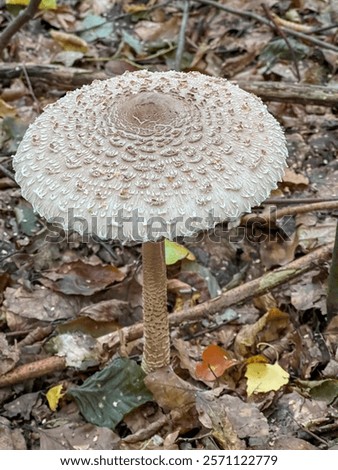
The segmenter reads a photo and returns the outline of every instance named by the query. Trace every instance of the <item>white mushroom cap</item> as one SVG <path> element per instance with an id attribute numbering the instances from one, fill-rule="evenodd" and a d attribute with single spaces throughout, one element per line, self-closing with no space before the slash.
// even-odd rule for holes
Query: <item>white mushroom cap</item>
<path id="1" fill-rule="evenodd" d="M 102 238 L 143 241 L 190 235 L 197 230 L 211 228 L 218 221 L 234 219 L 264 200 L 282 177 L 286 166 L 287 150 L 282 128 L 259 99 L 225 80 L 196 73 L 138 71 L 103 81 L 96 81 L 89 85 L 68 93 L 54 104 L 47 106 L 44 112 L 28 129 L 14 158 L 17 182 L 21 185 L 23 195 L 40 215 L 51 221 L 56 219 L 64 228 L 93 233 Z M 140 217 L 139 222 L 135 221 L 136 214 Z M 124 221 L 121 228 L 121 215 Z"/>

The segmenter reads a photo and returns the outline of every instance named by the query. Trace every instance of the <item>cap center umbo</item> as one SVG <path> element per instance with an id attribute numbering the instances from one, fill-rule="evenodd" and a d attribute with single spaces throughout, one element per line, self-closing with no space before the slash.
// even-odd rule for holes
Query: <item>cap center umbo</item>
<path id="1" fill-rule="evenodd" d="M 115 118 L 117 127 L 122 126 L 126 131 L 129 126 L 132 133 L 136 129 L 145 129 L 149 130 L 158 128 L 158 126 L 171 127 L 176 127 L 178 123 L 182 118 L 185 113 L 185 108 L 182 101 L 177 99 L 170 95 L 166 95 L 156 92 L 141 92 L 119 102 L 116 108 Z"/>

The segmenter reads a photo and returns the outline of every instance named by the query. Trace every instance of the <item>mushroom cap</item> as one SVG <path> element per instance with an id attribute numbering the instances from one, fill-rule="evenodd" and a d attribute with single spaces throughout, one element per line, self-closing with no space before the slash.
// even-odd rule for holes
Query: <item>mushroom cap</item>
<path id="1" fill-rule="evenodd" d="M 46 107 L 44 111 L 28 129 L 14 157 L 16 179 L 24 196 L 38 213 L 49 221 L 56 221 L 68 230 L 94 234 L 103 239 L 120 239 L 124 242 L 156 240 L 163 236 L 171 239 L 177 236 L 189 236 L 198 230 L 211 228 L 219 221 L 235 219 L 263 201 L 282 177 L 286 166 L 287 152 L 285 138 L 281 127 L 260 99 L 226 80 L 195 73 L 138 71 L 88 85 L 70 92 L 53 104 Z"/>

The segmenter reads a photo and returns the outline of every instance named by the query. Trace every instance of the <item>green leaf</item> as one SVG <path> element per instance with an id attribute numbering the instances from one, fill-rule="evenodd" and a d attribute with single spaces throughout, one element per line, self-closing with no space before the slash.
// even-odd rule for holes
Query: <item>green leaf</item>
<path id="1" fill-rule="evenodd" d="M 0 124 L 1 142 L 5 142 L 5 147 L 7 151 L 15 153 L 28 127 L 26 123 L 19 118 L 9 116 L 5 116 L 7 117 L 3 118 Z"/>
<path id="2" fill-rule="evenodd" d="M 325 379 L 323 380 L 313 381 L 297 380 L 297 384 L 298 384 L 304 389 L 308 392 L 313 399 L 318 400 L 324 401 L 328 404 L 332 403 L 337 399 L 338 395 L 338 379 Z"/>
<path id="3" fill-rule="evenodd" d="M 125 358 L 118 358 L 112 362 L 109 366 L 98 372 L 86 380 L 82 386 L 70 389 L 67 394 L 72 396 L 76 401 L 82 414 L 88 422 L 100 426 L 114 429 L 124 416 L 146 402 L 152 400 L 152 396 L 144 384 L 144 379 L 145 375 L 141 367 L 129 359 Z"/>
<path id="4" fill-rule="evenodd" d="M 212 298 L 216 297 L 220 295 L 221 291 L 220 285 L 215 277 L 208 268 L 202 265 L 196 261 L 192 261 L 188 256 L 182 262 L 181 271 L 191 272 L 195 272 L 199 274 L 205 281 L 208 287 L 208 290 L 211 297 Z"/>
<path id="5" fill-rule="evenodd" d="M 31 236 L 38 232 L 41 228 L 38 217 L 37 217 L 32 208 L 28 203 L 24 202 L 20 202 L 14 209 L 14 211 L 16 218 L 20 231 L 26 235 Z"/>
<path id="6" fill-rule="evenodd" d="M 179 261 L 183 259 L 195 260 L 195 256 L 188 249 L 181 245 L 175 242 L 165 239 L 165 259 L 166 265 L 172 265 Z"/>
<path id="7" fill-rule="evenodd" d="M 275 63 L 279 60 L 283 60 L 290 61 L 294 60 L 294 56 L 298 60 L 305 58 L 308 54 L 310 50 L 308 46 L 292 38 L 289 38 L 289 43 L 291 46 L 293 54 L 287 44 L 283 38 L 279 38 L 271 41 L 265 46 L 259 57 L 262 61 L 268 65 L 271 65 Z"/>
<path id="8" fill-rule="evenodd" d="M 89 14 L 85 18 L 82 23 L 82 30 L 79 35 L 87 42 L 92 42 L 98 39 L 107 38 L 111 37 L 113 33 L 114 28 L 112 23 L 107 21 L 106 19 L 100 16 L 96 15 Z"/>
<path id="9" fill-rule="evenodd" d="M 143 45 L 141 41 L 134 36 L 130 34 L 126 31 L 122 31 L 122 37 L 125 43 L 128 44 L 139 56 L 143 51 Z"/>

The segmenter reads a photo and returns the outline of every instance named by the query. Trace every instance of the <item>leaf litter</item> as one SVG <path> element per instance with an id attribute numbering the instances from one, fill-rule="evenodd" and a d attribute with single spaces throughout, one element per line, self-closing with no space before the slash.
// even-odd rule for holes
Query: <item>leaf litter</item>
<path id="1" fill-rule="evenodd" d="M 336 316 L 328 324 L 325 304 L 328 264 L 313 268 L 309 273 L 260 296 L 256 295 L 213 316 L 206 313 L 202 321 L 189 321 L 173 327 L 173 366 L 144 377 L 139 365 L 142 344 L 135 333 L 123 338 L 124 327 L 133 328 L 142 318 L 140 247 L 90 240 L 85 244 L 77 237 L 46 244 L 46 227 L 22 198 L 10 176 L 12 157 L 27 127 L 47 104 L 56 100 L 67 90 L 88 82 L 86 78 L 73 82 L 79 68 L 83 77 L 100 73 L 102 78 L 136 69 L 166 70 L 175 63 L 182 13 L 177 2 L 125 2 L 75 2 L 72 6 L 57 2 L 55 9 L 39 11 L 40 19 L 26 25 L 12 41 L 0 70 L 10 62 L 27 63 L 27 75 L 6 75 L 0 91 L 0 263 L 0 378 L 27 370 L 24 365 L 63 355 L 67 365 L 28 380 L 29 387 L 17 377 L 16 385 L 0 388 L 0 449 L 134 449 L 138 448 L 181 449 L 328 449 L 337 445 L 337 420 L 338 330 Z M 278 208 L 337 196 L 338 179 L 336 107 L 268 101 L 267 106 L 285 128 L 290 153 L 289 168 L 278 188 L 256 214 L 267 215 L 271 225 L 220 224 L 215 232 L 175 244 L 167 243 L 169 310 L 175 313 L 203 303 L 331 242 L 337 221 L 337 209 L 298 214 L 276 220 L 271 217 L 271 204 Z M 247 82 L 295 83 L 297 67 L 303 84 L 337 86 L 336 51 L 289 35 L 289 44 L 266 26 L 240 14 L 249 11 L 264 16 L 259 3 L 234 0 L 226 4 L 239 11 L 237 16 L 198 1 L 191 4 L 186 29 L 186 40 L 181 65 L 185 69 Z M 314 0 L 309 8 L 297 1 L 297 7 L 271 0 L 266 3 L 279 25 L 288 20 L 288 28 L 322 26 L 335 22 L 333 7 Z M 110 335 L 120 331 L 120 347 L 107 351 Z M 314 36 L 333 45 L 333 30 Z M 53 67 L 53 76 L 45 77 L 48 67 Z M 1 9 L 8 17 L 6 4 Z"/>

